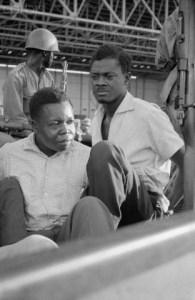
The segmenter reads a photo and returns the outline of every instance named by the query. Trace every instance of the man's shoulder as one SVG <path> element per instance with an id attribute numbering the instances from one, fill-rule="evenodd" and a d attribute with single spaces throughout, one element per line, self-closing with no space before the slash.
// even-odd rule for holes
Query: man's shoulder
<path id="1" fill-rule="evenodd" d="M 24 72 L 26 69 L 26 63 L 21 63 L 19 64 L 12 69 L 9 73 L 10 77 L 11 76 L 19 74 L 24 73 Z"/>
<path id="2" fill-rule="evenodd" d="M 89 155 L 91 148 L 89 146 L 85 145 L 80 142 L 74 141 L 73 144 L 73 148 L 72 148 L 73 150 L 83 154 L 84 155 Z"/>
<path id="3" fill-rule="evenodd" d="M 155 114 L 159 115 L 160 114 L 164 114 L 164 113 L 160 107 L 157 103 L 148 101 L 137 97 L 132 97 L 133 105 L 135 109 L 136 110 L 142 114 L 143 113 L 145 115 L 151 115 Z"/>
<path id="4" fill-rule="evenodd" d="M 14 68 L 8 73 L 7 80 L 5 80 L 5 86 L 7 83 L 7 87 L 9 88 L 9 84 L 10 80 L 13 81 L 18 80 L 20 81 L 25 79 L 26 75 L 26 64 L 24 63 L 22 63 L 18 65 Z"/>
<path id="5" fill-rule="evenodd" d="M 75 141 L 74 140 L 70 148 L 69 149 L 64 151 L 64 157 L 67 159 L 65 160 L 70 159 L 73 165 L 80 166 L 85 166 L 89 158 L 91 148 L 79 142 Z"/>
<path id="6" fill-rule="evenodd" d="M 131 95 L 132 98 L 131 98 L 134 104 L 140 107 L 142 107 L 150 110 L 152 109 L 157 110 L 155 109 L 160 110 L 160 106 L 156 103 L 155 102 L 151 102 L 147 100 L 137 97 Z"/>
<path id="7" fill-rule="evenodd" d="M 13 142 L 9 142 L 3 145 L 0 149 L 0 154 L 4 154 L 4 155 L 12 153 L 16 153 L 21 147 L 22 149 L 25 141 L 25 139 L 19 139 L 21 140 L 17 140 Z"/>

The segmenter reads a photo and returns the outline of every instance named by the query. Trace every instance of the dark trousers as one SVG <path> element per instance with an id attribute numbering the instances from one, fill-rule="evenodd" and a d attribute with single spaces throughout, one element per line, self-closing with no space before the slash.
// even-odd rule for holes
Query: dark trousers
<path id="1" fill-rule="evenodd" d="M 15 177 L 4 178 L 0 183 L 0 246 L 9 244 L 14 243 L 20 240 L 26 236 L 26 230 L 24 216 L 24 200 L 22 191 L 18 182 Z"/>
<path id="2" fill-rule="evenodd" d="M 108 141 L 102 141 L 93 146 L 87 166 L 87 171 L 89 182 L 87 194 L 99 198 L 107 206 L 109 210 L 115 217 L 119 227 L 150 219 L 154 211 L 151 197 L 146 188 L 129 163 L 121 149 Z"/>

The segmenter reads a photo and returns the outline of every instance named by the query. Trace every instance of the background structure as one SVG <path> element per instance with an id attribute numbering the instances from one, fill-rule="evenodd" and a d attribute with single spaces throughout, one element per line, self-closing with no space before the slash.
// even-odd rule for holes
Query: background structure
<path id="1" fill-rule="evenodd" d="M 26 54 L 24 50 L 26 36 L 34 29 L 40 27 L 44 27 L 52 31 L 58 37 L 61 53 L 55 56 L 55 67 L 61 67 L 61 61 L 67 59 L 69 63 L 69 68 L 73 70 L 87 71 L 91 55 L 98 46 L 105 42 L 112 44 L 112 43 L 120 45 L 131 54 L 133 61 L 133 73 L 138 74 L 149 73 L 154 76 L 159 75 L 163 75 L 155 68 L 155 54 L 157 41 L 165 18 L 178 6 L 178 0 L 51 0 L 0 0 L 0 63 L 15 64 L 23 60 Z"/>

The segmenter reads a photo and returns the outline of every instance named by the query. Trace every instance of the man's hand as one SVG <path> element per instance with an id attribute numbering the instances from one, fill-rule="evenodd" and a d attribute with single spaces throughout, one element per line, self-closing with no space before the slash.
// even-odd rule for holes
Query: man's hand
<path id="1" fill-rule="evenodd" d="M 171 177 L 168 185 L 165 190 L 165 194 L 166 196 L 170 201 L 171 205 L 170 205 L 173 210 L 174 210 L 178 203 L 183 199 L 184 191 L 184 171 L 183 167 L 184 155 L 185 150 L 184 147 L 183 147 L 173 155 L 172 159 L 171 157 L 172 162 L 174 165 Z"/>

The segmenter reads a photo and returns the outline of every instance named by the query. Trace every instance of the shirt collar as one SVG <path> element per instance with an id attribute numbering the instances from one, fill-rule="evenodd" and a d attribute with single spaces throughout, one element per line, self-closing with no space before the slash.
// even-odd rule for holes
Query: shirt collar
<path id="1" fill-rule="evenodd" d="M 26 138 L 25 137 L 24 150 L 37 152 L 38 153 L 42 156 L 49 158 L 49 157 L 42 152 L 37 146 L 35 143 L 35 135 L 36 134 L 32 133 Z M 75 143 L 74 140 L 72 144 L 67 150 L 59 152 L 58 152 L 50 157 L 51 158 L 62 155 L 66 157 L 66 156 L 69 152 L 73 152 L 75 147 Z"/>
<path id="2" fill-rule="evenodd" d="M 115 113 L 122 113 L 128 111 L 134 110 L 133 96 L 128 92 L 127 92 L 123 100 L 117 109 Z"/>
<path id="3" fill-rule="evenodd" d="M 25 138 L 24 149 L 25 150 L 32 150 L 36 152 L 41 152 L 37 146 L 36 146 L 35 142 L 34 133 L 32 133 L 27 137 Z"/>
<path id="4" fill-rule="evenodd" d="M 120 113 L 126 112 L 127 111 L 131 111 L 135 109 L 133 98 L 133 97 L 127 90 L 127 92 L 123 100 L 117 109 L 115 113 L 115 114 Z M 100 105 L 99 109 L 102 114 L 104 114 L 104 110 L 103 105 Z"/>

